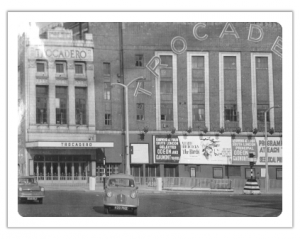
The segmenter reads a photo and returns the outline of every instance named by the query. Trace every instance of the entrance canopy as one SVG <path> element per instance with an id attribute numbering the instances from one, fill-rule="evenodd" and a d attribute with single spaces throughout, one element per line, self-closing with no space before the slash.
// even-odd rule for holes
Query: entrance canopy
<path id="1" fill-rule="evenodd" d="M 73 142 L 67 141 L 69 142 L 30 142 L 26 143 L 26 148 L 71 148 L 75 149 L 84 148 L 105 148 L 114 147 L 114 143 L 112 142 L 89 142 L 91 141 L 83 142 Z"/>

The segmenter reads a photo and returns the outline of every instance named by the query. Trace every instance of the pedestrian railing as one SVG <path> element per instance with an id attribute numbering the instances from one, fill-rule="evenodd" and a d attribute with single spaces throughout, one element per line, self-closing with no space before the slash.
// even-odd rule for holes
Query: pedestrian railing
<path id="1" fill-rule="evenodd" d="M 226 179 L 201 178 L 181 177 L 162 177 L 162 188 L 184 188 L 195 189 L 199 188 L 216 189 L 227 189 L 242 190 L 244 187 L 247 179 L 234 178 Z M 52 185 L 56 186 L 58 185 L 79 186 L 87 186 L 89 182 L 89 176 L 77 176 L 62 175 L 58 176 L 36 176 L 37 179 L 40 185 Z M 157 187 L 157 177 L 135 177 L 135 181 L 138 186 L 150 187 L 151 188 Z M 269 179 L 269 189 L 282 189 L 282 180 L 274 179 Z M 263 190 L 265 189 L 265 179 L 257 179 L 260 189 Z M 103 184 L 104 180 L 104 176 L 96 176 L 96 184 Z"/>

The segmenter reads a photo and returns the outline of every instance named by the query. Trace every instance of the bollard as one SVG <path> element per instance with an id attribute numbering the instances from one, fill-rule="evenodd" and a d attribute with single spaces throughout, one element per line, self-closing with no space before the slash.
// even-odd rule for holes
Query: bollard
<path id="1" fill-rule="evenodd" d="M 157 189 L 158 191 L 162 191 L 162 178 L 156 178 L 156 179 L 157 184 L 156 182 Z"/>
<path id="2" fill-rule="evenodd" d="M 95 190 L 95 187 L 96 181 L 95 177 L 89 177 L 89 190 Z"/>

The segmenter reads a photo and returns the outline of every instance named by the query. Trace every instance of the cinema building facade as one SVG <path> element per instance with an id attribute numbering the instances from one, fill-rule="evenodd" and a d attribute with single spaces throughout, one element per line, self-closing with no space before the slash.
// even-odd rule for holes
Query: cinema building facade
<path id="1" fill-rule="evenodd" d="M 94 46 L 92 35 L 87 33 L 85 40 L 73 40 L 72 31 L 58 27 L 45 32 L 40 39 L 36 40 L 36 36 L 23 35 L 19 40 L 19 106 L 21 118 L 21 123 L 19 129 L 19 174 L 39 176 L 39 180 L 85 180 L 88 175 L 95 175 L 96 169 L 96 149 L 102 147 L 113 147 L 113 142 L 96 142 L 95 111 L 94 58 L 93 54 Z"/>
<path id="2" fill-rule="evenodd" d="M 47 175 L 48 159 L 56 157 L 58 161 L 52 161 L 50 169 L 54 170 L 54 162 L 63 162 L 64 173 L 82 174 L 102 177 L 105 168 L 107 174 L 124 172 L 126 155 L 125 126 L 126 109 L 124 87 L 133 81 L 128 87 L 128 103 L 130 154 L 130 172 L 138 178 L 159 177 L 237 178 L 244 179 L 250 177 L 249 153 L 254 153 L 256 162 L 254 170 L 256 178 L 263 178 L 265 174 L 264 112 L 272 107 L 267 116 L 269 174 L 271 179 L 282 180 L 282 28 L 276 23 L 98 23 L 64 23 L 65 32 L 74 36 L 64 42 L 72 45 L 63 45 L 63 40 L 51 39 L 42 40 L 53 51 L 45 51 L 46 55 L 42 57 L 28 45 L 27 49 L 28 71 L 28 91 L 31 96 L 27 96 L 31 113 L 27 112 L 26 160 L 29 164 L 28 172 L 34 174 L 42 156 L 44 160 L 44 171 Z M 49 103 L 46 116 L 38 112 L 38 99 L 47 96 Z M 48 78 L 40 76 L 36 64 L 46 59 Z M 66 62 L 60 68 L 66 70 L 67 76 L 58 76 L 53 64 L 62 60 Z M 85 78 L 77 77 L 76 63 L 85 69 Z M 66 118 L 62 112 L 63 97 L 67 97 Z M 57 47 L 66 48 L 69 52 L 54 51 Z M 85 107 L 85 113 L 80 114 L 80 110 Z M 68 156 L 72 161 L 61 159 Z M 46 119 L 47 123 L 39 123 Z M 84 123 L 81 116 L 85 116 Z"/>

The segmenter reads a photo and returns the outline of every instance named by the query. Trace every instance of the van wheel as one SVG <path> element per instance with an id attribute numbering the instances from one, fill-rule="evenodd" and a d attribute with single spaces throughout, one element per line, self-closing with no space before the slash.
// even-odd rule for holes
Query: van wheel
<path id="1" fill-rule="evenodd" d="M 20 198 L 18 198 L 18 204 L 21 204 L 22 203 L 22 199 Z"/>
<path id="2" fill-rule="evenodd" d="M 41 198 L 37 201 L 39 201 L 39 204 L 43 204 L 43 198 Z"/>
<path id="3" fill-rule="evenodd" d="M 133 215 L 137 215 L 137 208 L 134 208 L 133 211 Z"/>

